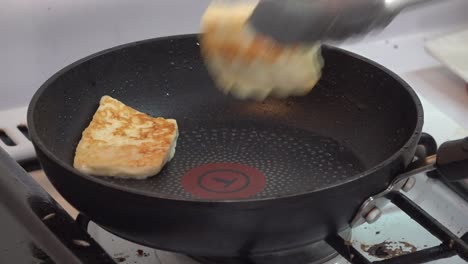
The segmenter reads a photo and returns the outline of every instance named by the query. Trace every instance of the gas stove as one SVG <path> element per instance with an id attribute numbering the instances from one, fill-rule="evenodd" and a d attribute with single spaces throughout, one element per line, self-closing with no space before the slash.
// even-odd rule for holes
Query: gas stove
<path id="1" fill-rule="evenodd" d="M 14 142 L 20 142 L 13 146 L 3 146 L 22 166 L 24 170 L 10 168 L 14 162 L 11 158 L 10 167 L 2 164 L 0 171 L 10 170 L 14 172 L 12 180 L 23 183 L 22 189 L 15 193 L 15 186 L 8 189 L 13 190 L 13 198 L 7 196 L 1 199 L 5 204 L 0 210 L 8 212 L 8 217 L 2 219 L 2 233 L 6 234 L 0 240 L 0 263 L 11 262 L 11 258 L 19 259 L 18 252 L 27 259 L 38 259 L 45 263 L 54 263 L 42 247 L 65 253 L 70 250 L 80 260 L 75 263 L 182 264 L 242 264 L 247 263 L 264 264 L 289 263 L 300 264 L 325 263 L 329 264 L 366 263 L 349 261 L 341 255 L 350 252 L 338 252 L 329 246 L 330 241 L 315 245 L 308 245 L 304 248 L 262 256 L 252 256 L 246 259 L 232 259 L 188 256 L 183 254 L 150 248 L 115 236 L 80 214 L 55 190 L 34 158 L 34 151 L 27 137 L 27 130 L 24 126 L 25 107 L 0 113 L 0 121 L 8 120 L 3 127 Z M 428 251 L 440 245 L 441 241 L 397 207 L 390 204 L 382 212 L 382 217 L 373 223 L 365 223 L 350 230 L 345 237 L 350 246 L 347 250 L 353 249 L 370 261 L 383 261 L 390 258 L 417 252 Z M 416 176 L 415 185 L 404 195 L 422 208 L 451 232 L 459 237 L 468 238 L 468 208 L 468 200 L 465 192 L 446 184 L 439 179 L 423 174 Z M 438 142 L 442 142 L 468 136 L 468 132 L 459 126 L 422 97 L 423 103 L 427 118 L 424 130 L 432 134 Z M 15 209 L 15 200 L 22 200 L 21 193 L 27 193 L 32 212 L 39 216 L 39 220 L 45 223 L 49 230 L 41 230 L 28 226 L 24 213 Z M 427 263 L 448 263 L 452 264 L 467 263 L 454 252 L 448 250 L 445 254 L 440 253 Z M 38 238 L 48 237 L 42 233 L 52 232 L 60 241 L 53 246 L 50 241 L 42 241 Z M 31 204 L 30 197 L 44 197 Z M 1 156 L 3 161 L 9 158 L 5 155 Z M 467 181 L 459 183 L 466 187 Z M 412 262 L 394 262 L 398 263 L 414 263 Z M 84 247 L 85 252 L 79 252 Z M 2 184 L 3 188 L 8 185 Z"/>
<path id="2" fill-rule="evenodd" d="M 26 109 L 25 101 L 17 95 L 14 102 L 24 102 L 18 106 L 11 107 L 12 102 L 5 102 L 0 111 L 0 209 L 0 263 L 73 263 L 184 264 L 231 264 L 235 263 L 272 264 L 281 263 L 301 264 L 324 263 L 331 264 L 360 263 L 358 255 L 379 263 L 391 263 L 387 258 L 410 254 L 414 252 L 425 252 L 433 257 L 426 263 L 445 264 L 456 264 L 467 263 L 449 248 L 438 247 L 442 242 L 396 206 L 390 204 L 381 212 L 382 216 L 375 222 L 362 224 L 341 235 L 345 238 L 347 247 L 337 251 L 329 246 L 334 240 L 263 256 L 252 256 L 242 259 L 230 259 L 199 257 L 150 248 L 115 236 L 80 214 L 54 189 L 35 159 L 35 152 L 27 136 Z M 468 136 L 468 110 L 467 106 L 468 96 L 464 82 L 442 66 L 424 51 L 425 40 L 442 32 L 448 32 L 465 27 L 468 19 L 456 4 L 410 17 L 405 15 L 377 39 L 357 44 L 347 44 L 342 47 L 378 62 L 397 73 L 415 89 L 423 104 L 425 115 L 424 131 L 432 135 L 439 143 Z M 421 174 L 416 177 L 415 185 L 403 194 L 427 212 L 445 228 L 458 237 L 466 238 L 468 231 L 468 196 L 466 192 L 468 181 L 450 185 L 431 175 Z M 417 31 L 418 27 L 409 27 L 406 22 L 421 20 L 426 16 L 431 16 L 431 25 L 444 24 L 446 28 L 435 28 L 439 32 Z M 153 31 L 137 36 L 133 33 L 119 36 L 114 42 L 127 42 L 126 36 L 129 40 L 154 37 Z M 64 3 L 49 7 L 45 12 L 60 12 L 64 7 Z M 34 82 L 53 73 L 52 69 L 41 71 L 42 77 L 35 76 Z M 409 34 L 393 37 L 391 33 L 399 28 Z M 92 49 L 90 43 L 89 50 L 74 51 L 77 57 L 90 53 Z M 443 12 L 453 15 L 449 18 L 435 16 Z M 349 256 L 350 252 L 357 257 L 350 261 L 341 255 Z M 60 68 L 64 62 L 60 61 L 49 68 Z M 177 8 L 176 0 L 164 8 Z M 110 46 L 102 41 L 98 49 Z M 414 260 L 393 263 L 419 263 Z M 191 31 L 196 30 L 188 27 L 181 31 Z M 460 1 L 459 5 L 466 6 L 466 1 Z M 70 62 L 76 58 L 66 55 Z M 200 13 L 204 9 L 197 5 L 197 9 Z M 166 26 L 168 23 L 155 23 Z M 150 12 L 149 17 L 156 17 Z M 60 46 L 71 46 L 66 43 Z M 74 33 L 81 34 L 77 29 Z M 22 167 L 17 166 L 17 161 Z"/>
<path id="3" fill-rule="evenodd" d="M 400 210 L 394 206 L 387 206 L 379 220 L 372 224 L 364 224 L 352 230 L 349 240 L 353 247 L 371 261 L 379 261 L 386 258 L 438 246 L 441 242 Z M 103 246 L 105 250 L 115 258 L 123 263 L 187 264 L 212 263 L 222 264 L 253 263 L 263 264 L 270 263 L 277 263 L 310 264 L 315 263 L 340 264 L 351 263 L 338 254 L 326 255 L 323 261 L 318 260 L 310 262 L 293 261 L 289 259 L 279 262 L 260 260 L 256 261 L 218 262 L 211 261 L 199 262 L 188 256 L 148 248 L 119 238 L 102 229 L 94 223 L 90 223 L 87 229 L 90 235 Z M 414 201 L 455 234 L 461 236 L 468 232 L 468 201 L 463 199 L 459 195 L 437 179 L 433 179 L 421 174 L 416 178 L 417 184 L 407 195 Z M 427 263 L 439 264 L 446 263 L 455 264 L 467 262 L 455 256 L 450 258 L 432 261 Z"/>

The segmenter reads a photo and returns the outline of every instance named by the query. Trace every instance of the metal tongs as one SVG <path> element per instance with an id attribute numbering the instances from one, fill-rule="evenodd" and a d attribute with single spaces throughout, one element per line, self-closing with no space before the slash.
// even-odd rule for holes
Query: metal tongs
<path id="1" fill-rule="evenodd" d="M 286 43 L 307 43 L 331 41 L 334 42 L 340 42 L 354 38 L 359 38 L 374 31 L 381 30 L 385 28 L 402 11 L 411 8 L 419 7 L 429 3 L 439 2 L 435 0 L 260 0 L 249 21 L 255 30 L 262 34 L 267 35 L 279 42 Z"/>

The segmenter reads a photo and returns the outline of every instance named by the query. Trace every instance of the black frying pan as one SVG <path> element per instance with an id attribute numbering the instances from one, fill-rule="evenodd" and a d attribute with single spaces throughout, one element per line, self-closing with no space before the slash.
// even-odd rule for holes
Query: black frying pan
<path id="1" fill-rule="evenodd" d="M 157 248 L 197 255 L 220 256 L 234 256 L 246 253 L 256 254 L 296 247 L 324 239 L 328 234 L 344 230 L 360 205 L 367 197 L 383 190 L 397 174 L 403 172 L 414 157 L 423 124 L 423 112 L 421 104 L 413 90 L 397 76 L 373 62 L 336 48 L 324 47 L 323 54 L 326 63 L 322 80 L 308 96 L 281 100 L 270 99 L 264 102 L 242 101 L 224 95 L 216 89 L 203 64 L 195 35 L 162 38 L 128 44 L 98 53 L 70 65 L 53 76 L 36 93 L 30 105 L 28 116 L 31 137 L 46 174 L 57 189 L 72 205 L 108 230 L 127 239 Z M 102 95 L 110 95 L 137 109 L 151 115 L 177 119 L 180 131 L 175 157 L 160 174 L 147 180 L 122 180 L 84 175 L 73 169 L 72 164 L 75 148 L 84 129 L 89 123 Z"/>

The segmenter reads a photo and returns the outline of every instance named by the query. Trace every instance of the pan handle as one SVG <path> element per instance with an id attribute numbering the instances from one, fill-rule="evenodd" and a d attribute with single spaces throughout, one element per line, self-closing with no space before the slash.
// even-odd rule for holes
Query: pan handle
<path id="1" fill-rule="evenodd" d="M 441 177 L 450 182 L 460 181 L 468 179 L 468 137 L 463 139 L 452 141 L 447 142 L 441 145 L 438 152 L 436 164 L 437 171 Z"/>
<path id="2" fill-rule="evenodd" d="M 421 137 L 420 137 L 413 161 L 409 166 L 408 165 L 407 171 L 411 171 L 419 168 L 424 166 L 427 161 L 428 157 L 434 156 L 434 158 L 437 153 L 437 150 L 438 146 L 436 140 L 430 134 L 422 132 Z"/>
<path id="3" fill-rule="evenodd" d="M 86 232 L 88 231 L 88 226 L 91 220 L 90 218 L 85 215 L 81 213 L 79 213 L 75 221 L 82 230 Z"/>
<path id="4" fill-rule="evenodd" d="M 409 171 L 398 176 L 386 190 L 366 200 L 361 207 L 351 223 L 352 228 L 365 222 L 372 223 L 378 220 L 381 213 L 381 209 L 387 204 L 391 202 L 399 208 L 442 242 L 439 246 L 379 262 L 388 264 L 395 263 L 424 263 L 438 259 L 447 258 L 457 255 L 468 262 L 468 233 L 461 238 L 458 237 L 426 212 L 418 205 L 407 197 L 400 190 L 408 191 L 404 189 L 408 184 L 415 185 L 410 180 L 417 174 L 430 172 L 439 176 L 444 180 L 450 182 L 461 182 L 468 179 L 468 137 L 463 139 L 456 140 L 443 143 L 438 150 L 435 140 L 428 134 L 423 133 L 419 145 L 424 147 L 424 151 L 420 150 L 417 156 L 418 160 L 409 166 Z M 349 255 L 342 255 L 349 260 L 353 260 L 353 263 L 378 263 L 376 262 L 370 262 L 355 249 L 349 246 L 348 242 L 338 235 L 333 235 L 327 239 L 327 242 L 339 252 L 349 252 Z M 343 251 L 344 246 L 348 248 L 348 250 Z"/>
<path id="5" fill-rule="evenodd" d="M 326 238 L 326 242 L 345 258 L 352 263 L 361 264 L 376 264 L 421 263 L 426 263 L 437 260 L 449 258 L 457 255 L 468 262 L 468 232 L 460 238 L 431 216 L 415 203 L 400 192 L 393 192 L 388 197 L 391 201 L 394 204 L 429 232 L 441 241 L 440 245 L 403 255 L 380 261 L 371 262 L 348 242 L 343 239 L 339 234 L 334 234 Z"/>
<path id="6" fill-rule="evenodd" d="M 421 154 L 423 154 L 425 159 L 425 157 L 437 154 L 437 148 L 438 148 L 436 140 L 430 134 L 426 133 L 422 133 L 420 139 L 418 143 L 418 148 L 419 152 L 423 152 L 422 153 L 418 153 L 418 151 L 417 151 L 416 155 Z"/>
<path id="7" fill-rule="evenodd" d="M 418 156 L 418 160 L 408 166 L 408 171 L 397 176 L 389 186 L 383 191 L 367 199 L 361 206 L 351 222 L 352 227 L 359 226 L 365 222 L 372 223 L 376 221 L 380 215 L 381 210 L 391 201 L 390 196 L 395 192 L 402 190 L 406 192 L 412 189 L 415 183 L 414 176 L 423 173 L 429 173 L 438 175 L 444 182 L 457 181 L 463 184 L 465 179 L 468 179 L 468 138 L 446 142 L 442 144 L 436 155 L 427 156 L 427 154 L 432 154 L 435 141 L 427 134 L 423 134 L 421 144 L 426 148 L 425 155 Z"/>

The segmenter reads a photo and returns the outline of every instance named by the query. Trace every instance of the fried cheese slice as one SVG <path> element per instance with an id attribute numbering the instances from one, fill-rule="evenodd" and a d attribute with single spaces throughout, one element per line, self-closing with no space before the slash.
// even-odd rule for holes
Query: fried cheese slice
<path id="1" fill-rule="evenodd" d="M 159 117 L 152 117 L 136 110 L 109 96 L 102 96 L 100 104 L 89 125 L 83 132 L 75 153 L 74 167 L 84 173 L 97 176 L 107 176 L 134 179 L 144 179 L 157 175 L 166 164 L 174 157 L 178 135 L 178 126 L 176 120 Z"/>
<path id="2" fill-rule="evenodd" d="M 321 54 L 320 44 L 303 44 L 287 45 L 279 43 L 267 37 L 257 33 L 249 26 L 248 21 L 258 2 L 254 1 L 230 1 L 224 2 L 216 1 L 211 3 L 204 13 L 201 23 L 200 48 L 205 64 L 217 87 L 226 94 L 230 94 L 240 99 L 252 99 L 261 101 L 270 96 L 280 98 L 292 96 L 302 96 L 308 94 L 314 87 L 321 77 L 323 62 Z"/>

